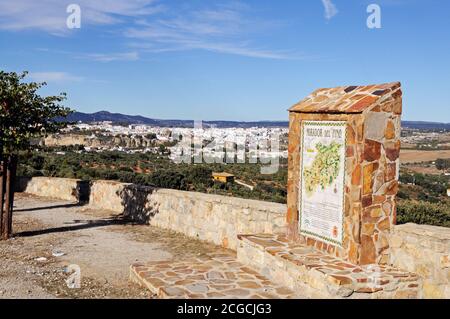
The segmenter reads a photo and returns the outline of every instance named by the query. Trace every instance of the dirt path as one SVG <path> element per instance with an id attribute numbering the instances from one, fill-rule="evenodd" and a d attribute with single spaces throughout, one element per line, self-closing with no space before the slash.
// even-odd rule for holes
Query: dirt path
<path id="1" fill-rule="evenodd" d="M 147 291 L 128 281 L 129 267 L 132 263 L 160 260 L 168 260 L 192 257 L 220 250 L 216 247 L 175 233 L 144 225 L 133 225 L 127 223 L 110 212 L 105 211 L 91 210 L 85 206 L 78 206 L 64 201 L 39 198 L 18 193 L 14 216 L 14 238 L 8 241 L 0 241 L 0 298 L 59 298 L 63 297 L 76 298 L 146 298 L 151 297 Z M 65 281 L 69 275 L 64 271 L 65 267 L 72 264 L 79 265 L 81 272 L 81 289 L 69 289 Z M 57 253 L 63 253 L 62 257 Z"/>

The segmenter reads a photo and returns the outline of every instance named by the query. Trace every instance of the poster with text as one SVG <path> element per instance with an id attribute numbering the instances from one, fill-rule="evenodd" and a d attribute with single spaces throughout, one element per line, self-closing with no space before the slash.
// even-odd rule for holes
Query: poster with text
<path id="1" fill-rule="evenodd" d="M 301 182 L 299 195 L 300 229 L 300 234 L 335 245 L 341 246 L 343 238 L 344 192 L 346 137 L 346 121 L 302 121 L 301 159 Z"/>

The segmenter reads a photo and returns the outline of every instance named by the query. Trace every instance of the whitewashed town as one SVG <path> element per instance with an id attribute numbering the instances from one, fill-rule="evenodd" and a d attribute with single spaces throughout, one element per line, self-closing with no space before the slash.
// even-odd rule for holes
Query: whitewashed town
<path id="1" fill-rule="evenodd" d="M 259 156 L 287 158 L 287 138 L 288 128 L 284 127 L 216 128 L 218 127 L 172 128 L 138 124 L 119 125 L 109 121 L 95 123 L 77 123 L 69 126 L 60 133 L 48 136 L 38 142 L 42 146 L 53 146 L 76 145 L 84 146 L 81 151 L 93 151 L 97 152 L 106 151 L 121 151 L 127 153 L 151 152 L 156 154 L 161 150 L 160 145 L 171 145 L 171 158 L 175 160 L 177 152 L 177 143 L 184 139 L 190 138 L 194 141 L 197 137 L 201 137 L 201 142 L 220 141 L 221 147 L 225 149 L 241 145 L 249 152 L 249 146 L 254 145 L 255 151 L 258 146 L 266 148 L 259 152 Z M 205 144 L 202 148 L 204 155 L 213 155 L 216 146 Z M 281 142 L 281 146 L 274 150 L 266 142 L 276 137 L 277 143 Z"/>

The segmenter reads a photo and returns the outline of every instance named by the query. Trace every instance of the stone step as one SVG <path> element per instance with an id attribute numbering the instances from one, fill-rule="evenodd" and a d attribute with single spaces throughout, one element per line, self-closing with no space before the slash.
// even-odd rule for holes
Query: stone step
<path id="1" fill-rule="evenodd" d="M 275 284 L 252 269 L 238 262 L 235 252 L 211 254 L 181 261 L 161 261 L 142 264 L 135 264 L 130 267 L 130 280 L 148 288 L 157 298 L 185 299 L 196 298 L 218 298 L 241 299 L 249 298 L 253 299 L 260 298 L 305 298 L 280 284 Z"/>
<path id="2" fill-rule="evenodd" d="M 249 266 L 276 283 L 284 285 L 297 293 L 315 298 L 418 298 L 421 284 L 420 277 L 413 273 L 403 271 L 389 266 L 379 265 L 372 265 L 358 266 L 316 250 L 311 247 L 290 242 L 284 235 L 238 235 L 239 243 L 237 251 L 238 261 Z"/>

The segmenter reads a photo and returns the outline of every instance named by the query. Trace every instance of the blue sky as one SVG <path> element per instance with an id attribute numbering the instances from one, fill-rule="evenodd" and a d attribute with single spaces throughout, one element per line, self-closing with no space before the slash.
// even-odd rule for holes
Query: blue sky
<path id="1" fill-rule="evenodd" d="M 450 90 L 450 2 L 445 0 L 333 0 L 233 1 L 193 0 L 189 1 L 139 0 L 0 0 L 0 69 L 11 71 L 29 70 L 33 80 L 49 82 L 42 94 L 53 94 L 63 91 L 68 93 L 67 105 L 84 112 L 104 110 L 167 119 L 286 120 L 288 116 L 286 109 L 317 88 L 401 81 L 404 89 L 404 119 L 450 122 L 450 100 L 447 96 Z M 370 29 L 366 26 L 367 6 L 376 2 L 381 8 L 381 29 Z M 68 29 L 66 8 L 72 2 L 81 7 L 81 29 Z"/>

